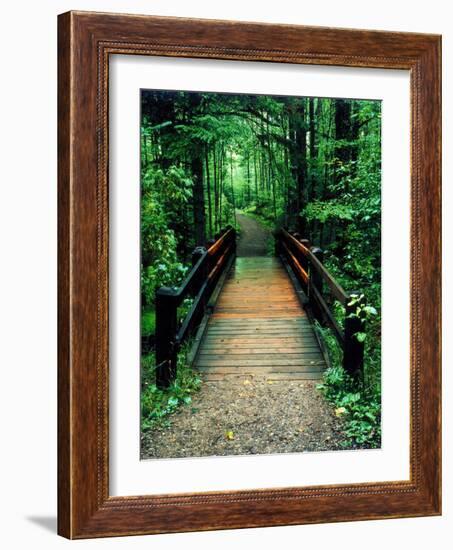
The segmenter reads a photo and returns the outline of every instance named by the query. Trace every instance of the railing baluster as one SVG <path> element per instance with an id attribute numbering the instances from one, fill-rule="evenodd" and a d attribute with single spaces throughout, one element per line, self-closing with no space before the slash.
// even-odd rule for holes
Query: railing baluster
<path id="1" fill-rule="evenodd" d="M 308 249 L 310 249 L 311 245 L 309 240 L 305 238 L 301 238 L 300 240 L 299 238 L 299 242 Z M 305 256 L 304 257 L 305 259 Z"/>
<path id="2" fill-rule="evenodd" d="M 198 278 L 196 287 L 198 293 L 198 289 L 203 285 L 207 278 L 209 272 L 211 268 L 210 259 L 209 257 L 206 257 L 204 262 L 200 265 L 200 269 L 198 273 L 197 280 Z M 197 246 L 194 250 L 192 254 L 192 265 L 195 266 L 200 259 L 204 256 L 206 252 L 206 248 L 201 246 Z M 200 307 L 205 307 L 205 300 L 203 299 Z"/>
<path id="3" fill-rule="evenodd" d="M 176 371 L 177 349 L 176 344 L 177 322 L 177 298 L 175 289 L 167 287 L 161 287 L 156 292 L 156 385 L 160 388 L 167 388 L 176 375 Z"/>
<path id="4" fill-rule="evenodd" d="M 320 273 L 314 268 L 310 268 L 310 284 L 314 285 L 322 296 L 323 293 L 323 279 Z M 313 255 L 322 263 L 324 258 L 324 253 L 319 247 L 312 246 L 310 249 Z"/>
<path id="5" fill-rule="evenodd" d="M 344 290 L 326 269 L 323 264 L 324 256 L 323 251 L 317 247 L 310 247 L 310 242 L 306 239 L 301 238 L 297 232 L 292 234 L 285 229 L 281 229 L 275 233 L 277 254 L 284 256 L 298 279 L 302 279 L 301 268 L 308 273 L 307 291 L 310 307 L 314 317 L 322 324 L 331 329 L 343 351 L 343 366 L 350 374 L 355 376 L 363 371 L 364 351 L 364 343 L 357 339 L 357 333 L 364 333 L 364 323 L 360 318 L 350 314 L 355 312 L 357 306 L 363 305 L 363 298 L 352 306 L 348 306 L 352 295 L 347 294 Z M 346 317 L 343 331 L 335 318 L 329 305 L 327 293 L 346 307 Z"/>
<path id="6" fill-rule="evenodd" d="M 177 356 L 178 348 L 185 339 L 191 335 L 198 325 L 200 318 L 204 315 L 207 303 L 228 260 L 235 251 L 236 232 L 231 226 L 216 235 L 216 241 L 213 242 L 208 251 L 203 247 L 197 247 L 192 253 L 192 263 L 193 267 L 178 289 L 162 287 L 156 291 L 155 299 L 156 313 L 156 383 L 159 388 L 167 388 L 174 379 L 176 375 Z M 194 302 L 182 324 L 178 328 L 177 313 L 177 308 L 189 294 L 194 297 Z M 215 250 L 210 250 L 213 245 Z"/>
<path id="7" fill-rule="evenodd" d="M 318 321 L 324 325 L 324 316 L 319 303 L 315 300 L 314 295 L 312 288 L 314 287 L 318 291 L 320 296 L 323 297 L 323 279 L 320 273 L 309 263 L 309 276 L 308 295 L 310 303 L 316 314 Z M 310 250 L 315 257 L 322 263 L 323 262 L 324 254 L 320 248 L 312 246 Z"/>
<path id="8" fill-rule="evenodd" d="M 302 267 L 308 276 L 309 272 L 309 264 L 308 259 L 303 253 L 300 257 L 299 261 Z M 298 241 L 309 250 L 311 245 L 309 240 L 305 238 L 302 238 Z M 308 282 L 307 284 L 304 288 L 305 292 L 308 298 Z"/>
<path id="9" fill-rule="evenodd" d="M 192 266 L 195 266 L 199 260 L 203 255 L 206 251 L 206 248 L 202 246 L 198 246 L 193 250 L 192 255 Z"/>

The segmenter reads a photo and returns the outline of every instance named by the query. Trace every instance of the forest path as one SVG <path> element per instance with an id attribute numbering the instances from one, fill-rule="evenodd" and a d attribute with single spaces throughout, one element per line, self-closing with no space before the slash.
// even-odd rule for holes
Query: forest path
<path id="1" fill-rule="evenodd" d="M 208 380 L 223 382 L 225 378 L 242 376 L 251 377 L 259 376 L 274 380 L 320 380 L 326 365 L 312 326 L 301 304 L 287 273 L 280 260 L 275 257 L 238 257 L 227 276 L 208 322 L 194 362 L 194 367 L 205 374 Z"/>
<path id="2" fill-rule="evenodd" d="M 311 327 L 296 297 L 290 281 L 276 257 L 238 257 L 231 271 L 210 319 L 194 365 L 203 381 L 200 391 L 192 395 L 192 402 L 181 407 L 169 419 L 169 425 L 156 428 L 142 435 L 141 458 L 170 458 L 259 454 L 333 450 L 340 449 L 344 438 L 342 419 L 336 417 L 332 407 L 315 388 L 325 366 Z M 255 221 L 247 229 L 265 234 Z M 241 222 L 247 224 L 248 218 L 241 215 Z"/>
<path id="3" fill-rule="evenodd" d="M 241 233 L 239 241 L 238 241 L 236 253 L 238 257 L 245 257 L 266 256 L 268 252 L 268 242 L 271 237 L 271 231 L 254 219 L 239 211 L 236 211 L 236 218 L 238 224 L 239 224 Z"/>
<path id="4" fill-rule="evenodd" d="M 200 390 L 192 396 L 192 403 L 179 408 L 169 419 L 171 425 L 146 432 L 142 435 L 141 458 L 171 458 L 282 453 L 336 450 L 342 449 L 341 444 L 345 439 L 342 420 L 336 417 L 332 408 L 316 388 L 314 381 L 267 381 L 263 378 L 253 379 L 226 379 L 221 382 L 204 381 Z"/>

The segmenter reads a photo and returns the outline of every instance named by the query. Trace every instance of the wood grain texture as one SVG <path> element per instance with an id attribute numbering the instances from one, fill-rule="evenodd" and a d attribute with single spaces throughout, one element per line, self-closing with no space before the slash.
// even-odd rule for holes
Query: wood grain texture
<path id="1" fill-rule="evenodd" d="M 268 380 L 292 380 L 321 379 L 326 366 L 313 330 L 290 282 L 287 273 L 278 258 L 264 257 L 238 257 L 234 266 L 231 270 L 208 323 L 204 338 L 194 363 L 194 367 L 202 371 L 206 380 L 213 381 L 220 380 L 224 377 L 241 377 L 246 376 L 261 377 Z M 236 343 L 244 337 L 248 337 L 246 346 Z"/>
<path id="2" fill-rule="evenodd" d="M 59 16 L 59 324 L 59 527 L 59 534 L 72 538 L 233 528 L 440 514 L 440 347 L 440 197 L 440 77 L 441 41 L 439 36 L 414 34 L 155 17 L 73 12 Z M 280 62 L 407 69 L 411 75 L 411 376 L 411 481 L 311 487 L 110 498 L 108 486 L 108 58 L 111 53 Z"/>
<path id="3" fill-rule="evenodd" d="M 71 391 L 70 380 L 71 367 L 70 360 L 70 291 L 69 280 L 70 258 L 70 223 L 69 219 L 70 209 L 70 137 L 71 133 L 70 118 L 70 103 L 71 99 L 70 88 L 70 45 L 67 37 L 70 32 L 70 16 L 66 14 L 60 18 L 58 33 L 58 49 L 59 53 L 58 64 L 58 177 L 58 531 L 70 537 L 71 511 L 71 462 L 70 441 L 72 429 L 71 425 L 70 400 Z"/>

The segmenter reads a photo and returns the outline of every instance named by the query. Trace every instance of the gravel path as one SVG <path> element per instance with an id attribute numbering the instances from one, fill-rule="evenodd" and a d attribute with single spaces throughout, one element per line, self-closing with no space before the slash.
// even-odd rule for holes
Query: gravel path
<path id="1" fill-rule="evenodd" d="M 241 235 L 237 245 L 237 256 L 241 257 L 262 256 L 266 256 L 268 249 L 268 241 L 271 236 L 271 232 L 255 220 L 238 211 L 236 213 L 236 219 L 241 231 Z"/>
<path id="2" fill-rule="evenodd" d="M 200 391 L 193 395 L 191 404 L 182 406 L 170 417 L 168 426 L 151 430 L 142 434 L 141 458 L 169 458 L 261 454 L 335 450 L 340 449 L 345 438 L 342 432 L 342 420 L 334 415 L 333 409 L 316 389 L 316 381 L 271 381 L 262 376 L 227 376 L 219 381 L 203 381 Z M 265 256 L 270 232 L 256 221 L 239 212 L 236 217 L 241 228 L 241 236 L 237 248 L 237 256 Z"/>
<path id="3" fill-rule="evenodd" d="M 200 391 L 194 395 L 192 403 L 182 407 L 170 418 L 171 426 L 144 433 L 142 440 L 142 458 L 165 458 L 261 454 L 313 451 L 338 450 L 343 439 L 342 430 L 342 421 L 334 415 L 333 411 L 315 387 L 315 382 L 269 382 L 264 379 L 237 379 L 226 379 L 221 382 L 204 382 Z"/>

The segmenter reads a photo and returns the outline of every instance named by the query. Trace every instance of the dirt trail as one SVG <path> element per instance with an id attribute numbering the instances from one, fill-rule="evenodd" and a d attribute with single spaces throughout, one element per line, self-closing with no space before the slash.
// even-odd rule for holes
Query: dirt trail
<path id="1" fill-rule="evenodd" d="M 237 247 L 237 257 L 266 256 L 268 251 L 268 242 L 271 237 L 271 231 L 263 226 L 257 221 L 238 211 L 236 214 L 236 218 L 241 230 L 241 235 Z"/>
<path id="2" fill-rule="evenodd" d="M 261 378 L 251 379 L 224 379 L 220 382 L 204 382 L 200 391 L 194 395 L 192 403 L 181 407 L 170 419 L 171 425 L 143 434 L 141 458 L 171 458 L 286 453 L 316 451 L 339 450 L 345 438 L 342 432 L 342 421 L 334 415 L 333 409 L 326 402 L 312 381 L 294 382 L 270 382 Z"/>
<path id="3" fill-rule="evenodd" d="M 337 450 L 345 439 L 342 420 L 335 416 L 333 409 L 316 388 L 316 381 L 274 381 L 264 376 L 249 375 L 245 376 L 237 375 L 213 381 L 205 379 L 199 392 L 193 395 L 193 402 L 181 407 L 169 420 L 169 425 L 142 434 L 141 459 L 238 455 Z M 253 219 L 237 211 L 237 220 L 241 229 L 241 236 L 237 248 L 237 257 L 266 256 L 271 232 Z"/>

